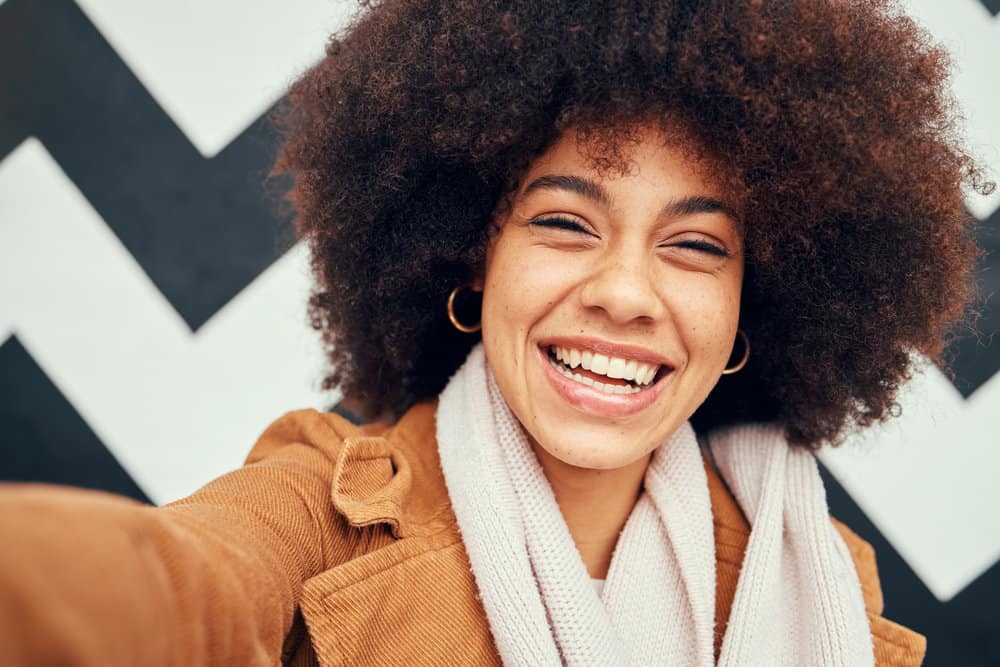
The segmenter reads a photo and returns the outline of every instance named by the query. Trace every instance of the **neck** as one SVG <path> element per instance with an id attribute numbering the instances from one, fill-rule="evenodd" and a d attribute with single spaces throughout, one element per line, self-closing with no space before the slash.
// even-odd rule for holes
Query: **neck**
<path id="1" fill-rule="evenodd" d="M 557 459 L 532 441 L 532 445 L 554 494 L 569 531 L 591 577 L 601 579 L 606 577 L 618 538 L 642 491 L 643 476 L 650 461 L 650 454 L 624 467 L 611 470 L 599 470 L 576 467 Z"/>

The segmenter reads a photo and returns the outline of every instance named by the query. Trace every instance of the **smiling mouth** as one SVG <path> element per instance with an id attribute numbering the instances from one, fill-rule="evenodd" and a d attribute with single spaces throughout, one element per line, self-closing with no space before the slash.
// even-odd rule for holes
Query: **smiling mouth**
<path id="1" fill-rule="evenodd" d="M 648 390 L 670 370 L 667 366 L 653 364 L 597 353 L 587 350 L 557 346 L 547 346 L 546 351 L 548 360 L 557 372 L 569 379 L 607 394 L 637 394 Z"/>

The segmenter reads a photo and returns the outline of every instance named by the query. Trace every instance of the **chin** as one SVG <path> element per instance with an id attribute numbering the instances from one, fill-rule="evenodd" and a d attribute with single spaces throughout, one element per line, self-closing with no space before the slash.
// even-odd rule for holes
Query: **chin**
<path id="1" fill-rule="evenodd" d="M 536 441 L 549 455 L 563 463 L 580 468 L 602 470 L 612 470 L 626 466 L 647 455 L 657 446 L 652 444 L 647 448 L 636 448 L 637 439 L 623 437 L 619 430 L 606 437 L 600 437 L 593 428 L 588 428 L 578 433 L 568 433 L 560 429 L 560 434 L 549 433 L 547 438 Z"/>

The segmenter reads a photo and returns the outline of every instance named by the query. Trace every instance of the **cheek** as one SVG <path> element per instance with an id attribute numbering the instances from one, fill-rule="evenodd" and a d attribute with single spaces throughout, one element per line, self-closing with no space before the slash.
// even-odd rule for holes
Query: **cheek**
<path id="1" fill-rule="evenodd" d="M 503 354 L 504 358 L 512 359 L 516 357 L 510 349 L 519 347 L 524 335 L 538 316 L 539 308 L 535 297 L 537 278 L 531 274 L 531 266 L 514 245 L 500 241 L 488 255 L 485 276 L 482 317 L 484 342 L 488 355 L 491 351 L 496 355 Z"/>
<path id="2" fill-rule="evenodd" d="M 730 344 L 736 332 L 739 318 L 739 291 L 727 283 L 710 278 L 706 280 L 693 280 L 684 288 L 671 291 L 670 297 L 671 309 L 679 329 L 685 337 L 686 346 L 690 354 L 717 356 L 728 356 Z"/>
<path id="3" fill-rule="evenodd" d="M 560 304 L 566 297 L 574 282 L 573 276 L 580 272 L 573 262 L 562 261 L 554 253 L 530 246 L 513 248 L 499 247 L 493 253 L 487 266 L 484 299 L 484 329 L 488 324 L 526 327 Z"/>

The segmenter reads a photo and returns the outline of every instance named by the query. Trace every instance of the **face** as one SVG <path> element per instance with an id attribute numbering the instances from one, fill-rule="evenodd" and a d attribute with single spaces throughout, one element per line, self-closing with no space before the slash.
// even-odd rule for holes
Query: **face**
<path id="1" fill-rule="evenodd" d="M 730 356 L 737 330 L 743 259 L 739 218 L 713 170 L 674 140 L 653 129 L 641 129 L 637 145 L 628 144 L 629 170 L 601 176 L 571 130 L 531 164 L 501 218 L 487 255 L 483 294 L 482 331 L 486 355 L 502 394 L 539 453 L 579 468 L 608 469 L 623 467 L 648 455 L 693 414 L 715 385 Z"/>

